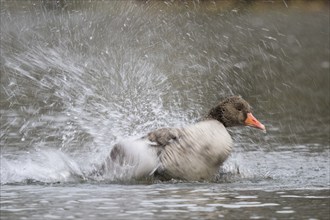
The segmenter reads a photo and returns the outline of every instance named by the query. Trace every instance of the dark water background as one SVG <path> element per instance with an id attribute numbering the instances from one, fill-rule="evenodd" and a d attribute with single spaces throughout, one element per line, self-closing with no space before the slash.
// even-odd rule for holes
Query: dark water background
<path id="1" fill-rule="evenodd" d="M 213 1 L 189 2 L 153 1 L 85 1 L 1 1 L 1 58 L 0 62 L 1 84 L 0 140 L 1 148 L 1 219 L 92 219 L 160 219 L 218 219 L 330 219 L 330 192 L 329 130 L 330 125 L 329 76 L 329 3 L 325 1 L 281 1 L 267 2 Z M 243 96 L 254 108 L 254 115 L 267 126 L 267 134 L 248 128 L 229 129 L 235 141 L 234 152 L 222 169 L 226 174 L 215 183 L 153 182 L 138 183 L 114 180 L 113 176 L 99 177 L 87 175 L 105 159 L 114 143 L 126 137 L 140 135 L 158 127 L 179 126 L 195 122 L 222 98 L 233 94 Z"/>

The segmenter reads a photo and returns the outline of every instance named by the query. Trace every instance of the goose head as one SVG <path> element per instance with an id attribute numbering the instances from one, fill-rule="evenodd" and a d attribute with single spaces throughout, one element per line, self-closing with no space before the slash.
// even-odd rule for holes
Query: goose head
<path id="1" fill-rule="evenodd" d="M 217 120 L 221 122 L 225 127 L 240 126 L 248 126 L 266 131 L 265 126 L 261 123 L 254 117 L 252 113 L 252 109 L 248 102 L 239 96 L 233 96 L 227 98 L 219 103 L 218 105 L 211 109 L 207 117 L 208 118 Z"/>

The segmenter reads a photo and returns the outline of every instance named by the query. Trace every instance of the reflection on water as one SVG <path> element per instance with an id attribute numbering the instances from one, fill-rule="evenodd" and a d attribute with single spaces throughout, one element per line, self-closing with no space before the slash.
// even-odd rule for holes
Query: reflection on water
<path id="1" fill-rule="evenodd" d="M 144 218 L 178 216 L 205 218 L 229 217 L 236 218 L 287 218 L 301 216 L 323 219 L 327 217 L 330 179 L 329 150 L 330 117 L 329 112 L 329 11 L 327 2 L 281 1 L 273 3 L 246 3 L 231 1 L 172 2 L 116 1 L 72 2 L 64 1 L 1 1 L 1 61 L 0 111 L 1 179 L 1 218 L 17 218 L 31 216 L 35 219 L 65 217 L 97 217 L 106 219 L 106 212 L 129 218 L 133 216 Z M 155 128 L 181 125 L 195 122 L 223 97 L 238 93 L 250 102 L 258 119 L 264 122 L 269 131 L 266 135 L 248 128 L 234 128 L 230 130 L 235 142 L 234 153 L 224 165 L 217 185 L 211 183 L 200 186 L 182 184 L 157 184 L 149 186 L 102 185 L 113 179 L 88 175 L 105 159 L 114 143 L 128 136 L 142 135 Z M 25 183 L 63 183 L 59 186 L 25 185 Z M 226 191 L 233 188 L 247 190 L 238 192 Z M 280 185 L 285 191 L 278 191 Z"/>

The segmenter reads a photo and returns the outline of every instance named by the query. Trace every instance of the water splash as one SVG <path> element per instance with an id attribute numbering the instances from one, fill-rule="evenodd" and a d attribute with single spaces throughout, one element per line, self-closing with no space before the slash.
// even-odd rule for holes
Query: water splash
<path id="1" fill-rule="evenodd" d="M 310 61 L 309 57 L 295 58 L 301 55 L 308 42 L 326 42 L 322 40 L 309 41 L 318 31 L 317 26 L 303 38 L 295 20 L 301 22 L 299 15 L 284 23 L 282 13 L 277 11 L 262 18 L 236 9 L 225 12 L 218 8 L 209 9 L 208 4 L 158 2 L 154 3 L 142 3 L 127 1 L 115 1 L 109 5 L 102 2 L 69 4 L 62 9 L 36 4 L 5 2 L 1 11 L 1 88 L 0 144 L 1 148 L 1 175 L 6 183 L 23 181 L 30 178 L 42 181 L 68 181 L 75 176 L 92 172 L 107 156 L 113 144 L 126 137 L 143 134 L 158 127 L 178 126 L 196 121 L 224 95 L 239 94 L 250 99 L 261 121 L 265 121 L 269 132 L 266 137 L 245 129 L 232 131 L 238 149 L 271 149 L 284 143 L 291 146 L 303 140 L 319 143 L 328 147 L 328 112 L 329 106 L 328 97 L 322 93 L 328 89 L 328 66 L 324 60 L 329 52 L 323 52 L 324 45 L 312 44 L 316 64 L 320 60 L 319 65 L 313 69 L 306 68 L 300 60 Z M 322 15 L 309 17 L 323 27 L 325 22 Z M 316 120 L 302 120 L 313 112 Z M 52 163 L 43 163 L 40 157 L 50 161 L 55 158 Z M 42 152 L 43 156 L 27 152 Z M 25 167 L 25 172 L 19 171 L 19 166 Z M 327 28 L 324 35 L 329 36 Z M 310 71 L 315 73 L 311 79 Z"/>
<path id="2" fill-rule="evenodd" d="M 8 159 L 5 157 L 1 157 L 1 184 L 15 183 L 38 182 L 46 183 L 63 182 L 75 182 L 84 179 L 84 176 L 77 163 L 76 163 L 64 153 L 60 151 L 54 150 L 48 149 L 50 150 L 44 150 L 32 152 L 31 153 L 19 156 L 13 160 Z"/>

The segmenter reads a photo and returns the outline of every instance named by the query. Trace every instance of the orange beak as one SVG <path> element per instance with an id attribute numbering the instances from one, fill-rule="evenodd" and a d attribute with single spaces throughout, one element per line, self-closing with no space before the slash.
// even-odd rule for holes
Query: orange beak
<path id="1" fill-rule="evenodd" d="M 245 121 L 245 125 L 248 126 L 260 129 L 264 131 L 266 131 L 265 126 L 256 119 L 252 114 L 253 113 L 248 113 L 247 115 L 247 119 Z"/>

